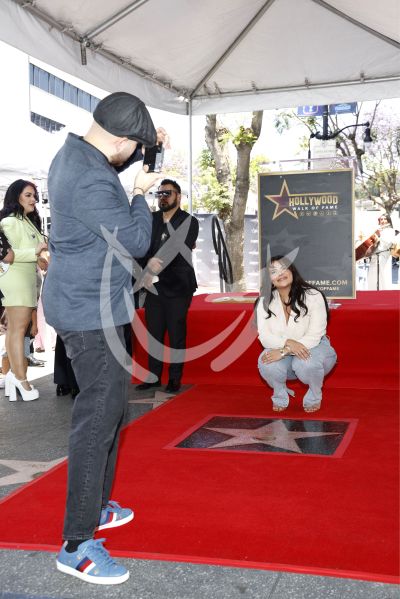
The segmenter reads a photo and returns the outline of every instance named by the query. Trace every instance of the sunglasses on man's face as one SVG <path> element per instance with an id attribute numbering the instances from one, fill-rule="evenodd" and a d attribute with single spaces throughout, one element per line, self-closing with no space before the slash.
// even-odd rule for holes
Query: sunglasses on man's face
<path id="1" fill-rule="evenodd" d="M 157 191 L 155 192 L 155 196 L 158 198 L 164 197 L 165 198 L 170 197 L 172 193 L 177 193 L 173 190 L 160 190 L 162 191 Z"/>

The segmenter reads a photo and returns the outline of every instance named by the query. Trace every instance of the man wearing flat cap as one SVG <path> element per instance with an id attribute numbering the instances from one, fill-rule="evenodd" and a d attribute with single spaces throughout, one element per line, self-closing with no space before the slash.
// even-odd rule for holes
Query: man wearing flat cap
<path id="1" fill-rule="evenodd" d="M 64 343 L 67 354 L 71 361 L 80 391 L 73 404 L 69 449 L 68 486 L 63 536 L 64 544 L 57 558 L 57 569 L 89 582 L 100 584 L 117 584 L 126 581 L 130 573 L 110 557 L 100 540 L 93 540 L 95 531 L 127 524 L 134 517 L 131 509 L 122 507 L 110 498 L 116 460 L 119 434 L 125 411 L 128 373 L 124 367 L 124 325 L 131 322 L 133 314 L 128 310 L 124 295 L 131 292 L 131 259 L 143 257 L 149 249 L 153 219 L 143 196 L 161 175 L 140 169 L 135 178 L 132 203 L 130 203 L 118 177 L 118 171 L 142 157 L 141 146 L 154 146 L 157 140 L 157 134 L 148 110 L 139 98 L 124 92 L 116 92 L 100 101 L 93 114 L 94 121 L 84 138 L 70 133 L 50 166 L 48 184 L 51 215 L 50 263 L 43 291 L 43 302 L 47 322 L 54 327 Z"/>

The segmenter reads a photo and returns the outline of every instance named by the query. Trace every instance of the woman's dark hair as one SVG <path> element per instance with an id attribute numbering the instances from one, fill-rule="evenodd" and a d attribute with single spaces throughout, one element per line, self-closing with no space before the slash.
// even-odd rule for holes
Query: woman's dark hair
<path id="1" fill-rule="evenodd" d="M 34 189 L 36 202 L 39 198 L 37 188 L 35 184 L 29 181 L 18 179 L 9 186 L 6 192 L 4 199 L 3 207 L 0 213 L 0 221 L 8 216 L 12 215 L 22 219 L 24 218 L 24 210 L 19 202 L 19 198 L 24 189 L 28 186 L 30 186 Z M 36 207 L 35 205 L 34 211 L 25 216 L 32 222 L 39 232 L 41 232 L 41 219 Z"/>
<path id="2" fill-rule="evenodd" d="M 306 293 L 310 290 L 314 290 L 321 293 L 325 304 L 327 316 L 327 320 L 329 320 L 329 307 L 324 293 L 314 286 L 306 282 L 301 276 L 293 263 L 289 263 L 285 257 L 280 255 L 278 255 L 271 258 L 270 265 L 274 262 L 281 262 L 292 273 L 293 279 L 287 304 L 296 315 L 294 319 L 295 323 L 299 319 L 302 309 L 304 315 L 308 313 L 308 309 L 305 300 Z M 264 307 L 267 313 L 266 318 L 270 318 L 272 315 L 277 316 L 270 310 L 269 306 L 273 298 L 273 294 L 276 289 L 271 280 L 271 290 L 269 300 L 264 296 Z"/>

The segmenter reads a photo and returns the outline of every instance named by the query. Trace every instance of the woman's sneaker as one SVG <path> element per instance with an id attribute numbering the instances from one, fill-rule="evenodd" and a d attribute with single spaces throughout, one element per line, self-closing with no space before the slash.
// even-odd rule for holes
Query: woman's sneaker
<path id="1" fill-rule="evenodd" d="M 91 539 L 80 544 L 75 552 L 69 553 L 65 550 L 66 542 L 64 544 L 57 558 L 57 569 L 62 572 L 69 574 L 90 583 L 108 585 L 119 584 L 125 582 L 129 577 L 129 572 L 123 565 L 116 563 L 102 544 L 106 539 Z"/>
<path id="2" fill-rule="evenodd" d="M 96 529 L 97 531 L 109 528 L 117 527 L 125 524 L 131 521 L 134 517 L 134 513 L 131 509 L 127 508 L 121 508 L 117 502 L 113 501 L 109 501 L 106 507 L 101 510 L 101 514 L 99 524 Z"/>

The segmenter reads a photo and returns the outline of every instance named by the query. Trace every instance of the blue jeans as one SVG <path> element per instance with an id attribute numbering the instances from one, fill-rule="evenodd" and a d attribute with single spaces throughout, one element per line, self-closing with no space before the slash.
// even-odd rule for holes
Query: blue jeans
<path id="1" fill-rule="evenodd" d="M 265 352 L 270 350 L 266 348 L 260 355 L 258 361 L 258 366 L 260 374 L 263 378 L 273 390 L 272 400 L 275 405 L 281 407 L 287 407 L 289 403 L 289 394 L 294 395 L 293 391 L 288 389 L 286 385 L 286 380 L 291 380 L 298 379 L 309 386 L 309 387 L 303 399 L 303 407 L 311 407 L 321 402 L 322 398 L 322 388 L 324 377 L 331 371 L 337 360 L 337 356 L 335 351 L 331 346 L 328 338 L 324 336 L 318 345 L 310 350 L 311 357 L 305 361 L 294 356 L 287 356 L 278 361 L 269 364 L 262 363 L 261 359 Z"/>
<path id="2" fill-rule="evenodd" d="M 74 401 L 69 442 L 68 483 L 66 509 L 63 538 L 67 540 L 78 540 L 92 538 L 99 521 L 101 509 L 108 503 L 114 476 L 120 430 L 123 423 L 127 402 L 127 385 L 128 373 L 115 357 L 107 342 L 106 332 L 100 329 L 88 331 L 70 331 L 56 330 L 65 345 L 67 356 L 71 359 L 73 369 L 80 391 Z M 123 326 L 118 326 L 115 330 L 118 338 L 125 348 Z"/>

